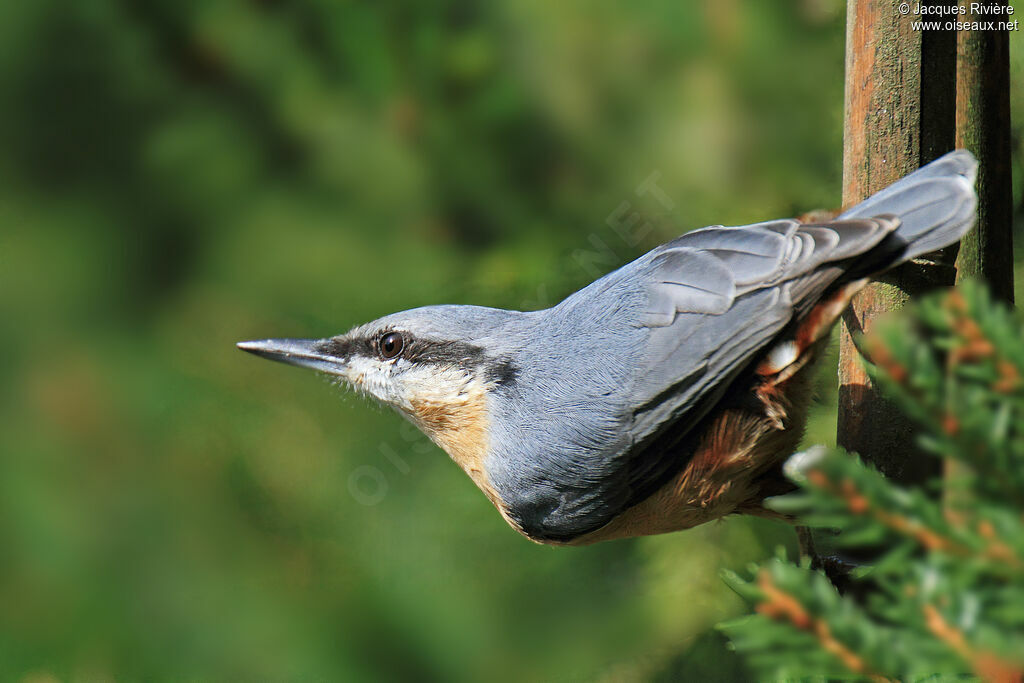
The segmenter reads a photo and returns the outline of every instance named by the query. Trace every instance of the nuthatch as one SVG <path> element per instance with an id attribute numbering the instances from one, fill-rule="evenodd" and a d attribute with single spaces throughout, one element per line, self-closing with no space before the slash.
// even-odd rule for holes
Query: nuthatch
<path id="1" fill-rule="evenodd" d="M 811 395 L 809 366 L 852 297 L 877 273 L 958 241 L 974 224 L 976 161 L 968 151 L 955 151 L 922 168 L 828 222 L 803 224 L 795 220 L 778 220 L 738 227 L 711 226 L 682 235 L 594 282 L 547 310 L 524 312 L 458 305 L 430 306 L 388 315 L 338 336 L 318 340 L 274 339 L 238 343 L 239 347 L 254 354 L 335 375 L 357 389 L 400 411 L 452 457 L 517 531 L 540 543 L 576 544 L 680 530 L 734 513 L 770 515 L 762 500 L 787 488 L 780 466 L 800 440 Z"/>

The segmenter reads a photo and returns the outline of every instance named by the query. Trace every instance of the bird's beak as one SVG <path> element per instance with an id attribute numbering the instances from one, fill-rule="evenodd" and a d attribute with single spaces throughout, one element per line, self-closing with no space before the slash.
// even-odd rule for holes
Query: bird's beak
<path id="1" fill-rule="evenodd" d="M 325 353 L 320 350 L 323 340 L 295 339 L 266 339 L 268 340 L 246 341 L 237 343 L 237 348 L 262 357 L 335 375 L 344 375 L 346 371 L 346 365 L 343 360 Z"/>

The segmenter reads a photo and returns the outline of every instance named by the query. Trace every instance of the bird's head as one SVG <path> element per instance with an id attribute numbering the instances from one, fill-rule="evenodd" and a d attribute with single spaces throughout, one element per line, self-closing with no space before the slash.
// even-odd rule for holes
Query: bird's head
<path id="1" fill-rule="evenodd" d="M 519 371 L 515 353 L 517 333 L 527 327 L 529 314 L 470 306 L 431 306 L 393 314 L 355 328 L 342 335 L 321 339 L 272 339 L 242 342 L 237 347 L 259 356 L 320 371 L 336 377 L 358 391 L 399 410 L 448 453 L 493 500 L 482 462 L 487 455 L 491 416 L 488 396 L 498 388 L 514 386 Z"/>

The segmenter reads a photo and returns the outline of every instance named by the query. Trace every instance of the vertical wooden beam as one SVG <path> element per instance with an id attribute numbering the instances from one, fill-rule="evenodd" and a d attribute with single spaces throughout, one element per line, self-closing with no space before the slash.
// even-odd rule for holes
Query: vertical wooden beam
<path id="1" fill-rule="evenodd" d="M 959 32 L 957 39 L 956 128 L 956 146 L 971 150 L 980 162 L 976 187 L 979 197 L 978 218 L 973 230 L 963 238 L 957 260 L 957 282 L 966 276 L 985 279 L 994 297 L 1013 303 L 1012 193 L 1010 148 L 1009 59 L 1009 32 L 992 30 L 980 31 L 966 30 Z M 967 15 L 962 20 L 1006 21 L 1011 18 L 1007 15 L 989 15 L 974 17 Z"/>
<path id="2" fill-rule="evenodd" d="M 913 21 L 919 17 L 900 13 L 898 0 L 848 0 L 845 95 L 843 206 L 851 206 L 954 147 L 956 33 L 951 31 L 913 31 Z M 900 308 L 910 296 L 954 281 L 953 255 L 947 251 L 931 255 L 927 262 L 906 264 L 862 291 L 844 317 L 841 333 L 838 444 L 874 463 L 888 476 L 904 482 L 917 482 L 939 473 L 938 462 L 917 452 L 912 424 L 879 395 L 868 379 L 851 339 L 851 332 L 868 331 L 877 315 Z"/>
<path id="3" fill-rule="evenodd" d="M 986 281 L 993 296 L 1012 305 L 1014 297 L 1013 274 L 1011 159 L 1010 154 L 1009 56 L 1009 31 L 962 30 L 957 37 L 956 146 L 971 150 L 979 160 L 976 188 L 978 195 L 978 216 L 974 228 L 962 239 L 956 263 L 958 283 L 965 278 L 979 278 Z M 949 459 L 945 464 L 946 481 L 960 480 L 968 471 L 968 465 Z M 963 505 L 967 503 L 954 487 L 946 487 L 946 503 Z M 963 21 L 1008 21 L 1009 15 L 993 15 L 974 17 L 968 14 Z"/>

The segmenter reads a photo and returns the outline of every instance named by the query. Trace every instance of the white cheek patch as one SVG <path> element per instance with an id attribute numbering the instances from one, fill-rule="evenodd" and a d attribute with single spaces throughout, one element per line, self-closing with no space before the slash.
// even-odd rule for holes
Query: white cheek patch
<path id="1" fill-rule="evenodd" d="M 418 402 L 431 402 L 435 403 L 457 401 L 466 395 L 478 381 L 471 374 L 459 368 L 448 367 L 443 368 L 435 367 L 420 367 L 411 369 L 403 377 L 407 397 Z"/>
<path id="2" fill-rule="evenodd" d="M 483 389 L 480 381 L 462 368 L 432 364 L 419 365 L 402 358 L 394 360 L 360 357 L 353 357 L 348 364 L 343 377 L 355 390 L 410 413 L 414 410 L 414 404 L 458 405 L 468 400 L 475 389 Z"/>
<path id="3" fill-rule="evenodd" d="M 374 397 L 385 402 L 391 402 L 390 392 L 391 384 L 389 380 L 392 363 L 384 361 L 362 357 L 353 357 L 347 365 L 344 377 L 356 390 Z"/>

